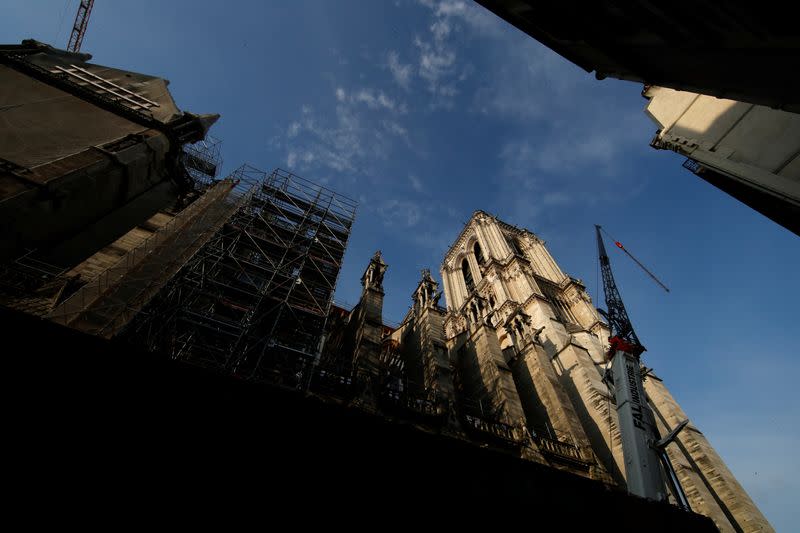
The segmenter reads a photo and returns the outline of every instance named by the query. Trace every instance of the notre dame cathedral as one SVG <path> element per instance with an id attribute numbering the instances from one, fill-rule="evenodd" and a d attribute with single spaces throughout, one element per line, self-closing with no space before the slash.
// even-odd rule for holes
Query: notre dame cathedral
<path id="1" fill-rule="evenodd" d="M 254 478 L 277 490 L 258 504 L 271 513 L 301 501 L 304 518 L 327 500 L 338 515 L 386 505 L 393 519 L 414 512 L 426 520 L 435 512 L 451 521 L 456 511 L 468 519 L 487 510 L 515 508 L 537 521 L 551 517 L 567 529 L 612 518 L 617 531 L 712 530 L 771 531 L 768 523 L 700 431 L 690 423 L 666 449 L 692 514 L 668 503 L 629 496 L 615 401 L 605 377 L 608 329 L 581 283 L 563 272 L 537 236 L 476 211 L 445 256 L 440 272 L 444 292 L 426 269 L 412 295 L 413 305 L 398 328 L 383 324 L 385 261 L 377 252 L 363 272 L 361 301 L 349 311 L 331 305 L 358 203 L 285 170 L 263 172 L 246 164 L 219 180 L 219 141 L 204 138 L 217 116 L 181 112 L 162 78 L 88 63 L 89 58 L 28 40 L 0 47 L 0 84 L 16 104 L 3 110 L 9 133 L 0 147 L 0 316 L 11 387 L 6 442 L 21 471 L 13 483 L 17 494 L 31 494 L 40 512 L 42 487 L 66 480 L 55 501 L 75 496 L 74 509 L 103 508 L 102 497 L 141 503 L 140 478 L 149 495 L 162 486 L 168 502 L 184 492 L 171 485 L 176 478 L 217 497 L 224 487 L 250 487 Z M 648 369 L 644 386 L 662 436 L 687 418 L 658 376 Z M 243 479 L 212 484 L 207 475 L 216 461 L 223 472 L 240 471 Z M 107 98 L 110 85 L 125 94 L 117 100 Z M 75 478 L 96 492 L 75 491 Z"/>
<path id="2" fill-rule="evenodd" d="M 359 303 L 350 311 L 334 308 L 322 361 L 351 361 L 357 375 L 380 383 L 380 395 L 363 394 L 357 401 L 363 408 L 413 421 L 421 428 L 500 450 L 518 457 L 619 487 L 625 487 L 625 466 L 614 400 L 604 379 L 609 328 L 594 306 L 583 284 L 563 272 L 536 234 L 508 224 L 483 211 L 476 211 L 445 255 L 440 270 L 446 306 L 439 304 L 443 293 L 427 268 L 412 295 L 413 304 L 397 329 L 382 323 L 383 279 L 388 267 L 379 251 L 370 261 L 361 279 L 363 290 Z M 699 429 L 691 423 L 666 450 L 692 511 L 711 517 L 721 531 L 772 531 L 770 525 Z M 662 435 L 688 417 L 653 370 L 647 371 L 644 387 Z"/>

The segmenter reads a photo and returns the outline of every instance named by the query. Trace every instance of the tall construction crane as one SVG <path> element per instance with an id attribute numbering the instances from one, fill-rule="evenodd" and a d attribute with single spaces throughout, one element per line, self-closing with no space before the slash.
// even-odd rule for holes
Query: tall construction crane
<path id="1" fill-rule="evenodd" d="M 82 42 L 88 25 L 89 17 L 95 0 L 81 0 L 78 9 L 69 41 L 67 47 L 67 51 L 72 52 L 79 52 L 81 47 Z"/>
<path id="2" fill-rule="evenodd" d="M 645 350 L 634 330 L 615 282 L 601 233 L 602 227 L 596 224 L 597 243 L 607 310 L 605 314 L 611 330 L 609 355 L 611 362 L 611 369 L 605 380 L 611 383 L 615 396 L 622 442 L 628 488 L 629 492 L 638 496 L 658 501 L 668 500 L 667 485 L 671 490 L 678 504 L 688 510 L 688 502 L 665 451 L 666 446 L 674 440 L 680 430 L 687 424 L 688 420 L 683 421 L 665 437 L 660 439 L 654 416 L 648 404 L 643 385 L 640 356 Z M 616 241 L 631 258 L 666 290 L 663 284 Z"/>

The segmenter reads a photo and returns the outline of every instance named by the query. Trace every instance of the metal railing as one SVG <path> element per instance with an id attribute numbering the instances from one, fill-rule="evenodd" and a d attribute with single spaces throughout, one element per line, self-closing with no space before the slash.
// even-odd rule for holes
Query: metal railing
<path id="1" fill-rule="evenodd" d="M 493 437 L 510 444 L 521 445 L 524 440 L 524 435 L 522 430 L 518 427 L 495 420 L 490 420 L 465 413 L 462 418 L 468 429 Z"/>
<path id="2" fill-rule="evenodd" d="M 554 439 L 541 435 L 533 434 L 532 438 L 534 442 L 543 453 L 547 453 L 567 459 L 581 462 L 585 462 L 578 447 L 573 444 L 559 440 Z"/>

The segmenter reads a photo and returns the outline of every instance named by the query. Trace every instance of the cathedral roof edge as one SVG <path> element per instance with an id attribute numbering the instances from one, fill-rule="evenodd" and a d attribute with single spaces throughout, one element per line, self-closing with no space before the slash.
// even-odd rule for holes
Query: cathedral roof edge
<path id="1" fill-rule="evenodd" d="M 493 219 L 499 226 L 507 231 L 520 234 L 529 233 L 538 239 L 538 237 L 531 231 L 508 223 L 501 220 L 496 216 L 486 211 L 478 209 L 473 212 L 469 219 L 464 225 L 457 237 L 446 253 L 442 262 L 440 269 L 445 270 L 448 264 L 457 253 L 457 250 L 462 243 L 469 228 L 476 219 L 481 216 L 487 217 Z"/>

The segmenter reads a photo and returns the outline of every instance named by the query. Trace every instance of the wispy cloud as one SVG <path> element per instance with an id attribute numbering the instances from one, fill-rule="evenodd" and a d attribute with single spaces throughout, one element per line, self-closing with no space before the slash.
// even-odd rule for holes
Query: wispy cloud
<path id="1" fill-rule="evenodd" d="M 375 213 L 382 224 L 387 228 L 400 231 L 394 233 L 397 237 L 418 249 L 424 249 L 423 255 L 431 266 L 437 264 L 452 242 L 453 236 L 457 234 L 463 224 L 457 210 L 450 208 L 443 210 L 437 206 L 405 198 L 393 198 L 374 203 L 368 208 Z M 409 178 L 418 179 L 415 175 Z M 401 231 L 410 229 L 414 231 Z"/>
<path id="2" fill-rule="evenodd" d="M 450 33 L 452 28 L 450 24 L 446 18 L 441 18 L 435 22 L 430 26 L 430 30 L 433 35 L 435 41 L 440 42 L 444 41 Z"/>
<path id="3" fill-rule="evenodd" d="M 512 132 L 501 146 L 498 153 L 499 167 L 495 177 L 497 196 L 495 201 L 502 202 L 508 216 L 520 224 L 541 228 L 545 225 L 556 225 L 565 207 L 582 209 L 591 208 L 603 203 L 619 203 L 635 199 L 648 186 L 648 176 L 631 172 L 631 159 L 628 155 L 640 151 L 642 139 L 647 138 L 651 127 L 637 106 L 629 106 L 596 87 L 588 88 L 583 84 L 582 90 L 569 91 L 575 97 L 569 103 L 556 97 L 546 100 L 552 89 L 546 86 L 531 91 L 531 105 L 536 105 L 536 95 L 551 103 L 525 115 L 524 108 L 515 113 L 495 110 L 490 116 L 502 118 Z"/>
<path id="4" fill-rule="evenodd" d="M 418 70 L 420 77 L 427 82 L 427 89 L 432 96 L 431 107 L 449 109 L 453 108 L 453 98 L 459 93 L 453 80 L 455 73 L 456 54 L 454 50 L 436 41 L 432 43 L 417 37 L 413 43 L 419 48 L 419 61 Z"/>
<path id="5" fill-rule="evenodd" d="M 385 226 L 396 228 L 412 228 L 418 224 L 422 216 L 421 208 L 418 203 L 406 200 L 390 199 L 382 202 L 377 208 L 377 213 Z"/>
<path id="6" fill-rule="evenodd" d="M 494 42 L 492 47 L 487 50 L 490 55 L 489 72 L 484 81 L 474 92 L 473 110 L 488 116 L 517 120 L 547 120 L 557 113 L 568 112 L 575 107 L 576 99 L 586 97 L 586 76 L 583 72 L 538 43 L 512 35 Z"/>
<path id="7" fill-rule="evenodd" d="M 418 51 L 418 75 L 427 82 L 427 89 L 432 96 L 431 108 L 453 108 L 456 96 L 462 93 L 460 85 L 470 77 L 474 70 L 471 62 L 460 59 L 457 51 L 463 42 L 473 37 L 496 38 L 504 35 L 503 22 L 483 8 L 474 3 L 461 0 L 418 0 L 420 4 L 430 9 L 433 21 L 428 28 L 428 33 L 415 36 L 413 43 Z"/>
<path id="8" fill-rule="evenodd" d="M 387 65 L 396 83 L 402 88 L 407 91 L 409 91 L 413 72 L 411 64 L 404 64 L 400 62 L 399 55 L 396 51 L 389 51 L 387 58 Z"/>
<path id="9" fill-rule="evenodd" d="M 613 107 L 598 106 L 594 111 L 579 105 L 574 113 L 564 116 L 559 121 L 552 117 L 546 125 L 526 131 L 504 145 L 500 154 L 505 173 L 511 177 L 520 178 L 533 174 L 554 174 L 563 175 L 590 170 L 594 179 L 586 181 L 589 186 L 601 177 L 612 177 L 624 161 L 624 154 L 637 146 L 646 133 L 646 119 L 637 112 Z M 584 113 L 589 120 L 577 120 L 576 114 Z"/>
<path id="10" fill-rule="evenodd" d="M 417 192 L 422 192 L 423 190 L 423 186 L 421 181 L 417 175 L 413 174 L 409 174 L 409 181 L 413 190 Z"/>
<path id="11" fill-rule="evenodd" d="M 347 105 L 338 104 L 335 111 L 335 118 L 332 124 L 325 124 L 318 120 L 310 110 L 304 110 L 301 119 L 296 121 L 297 127 L 291 128 L 293 135 L 284 140 L 276 140 L 275 145 L 287 147 L 287 164 L 291 169 L 304 170 L 318 166 L 341 172 L 353 172 L 359 167 L 363 159 L 369 154 L 380 158 L 385 151 L 381 143 L 374 142 L 370 143 L 360 119 Z"/>
<path id="12" fill-rule="evenodd" d="M 639 108 L 603 87 L 578 68 L 527 36 L 508 29 L 502 20 L 476 4 L 459 0 L 419 0 L 432 11 L 433 21 L 427 38 L 416 37 L 415 43 L 420 52 L 420 76 L 431 84 L 436 96 L 452 103 L 458 95 L 471 113 L 481 115 L 504 127 L 498 141 L 498 167 L 494 177 L 498 198 L 509 215 L 527 223 L 544 214 L 568 205 L 593 204 L 606 198 L 609 190 L 623 190 L 627 198 L 637 194 L 645 180 L 632 181 L 625 177 L 626 153 L 635 149 L 648 134 L 650 127 Z M 459 62 L 469 39 L 478 41 L 481 55 L 470 58 L 481 67 L 482 77 L 471 76 Z"/>
<path id="13" fill-rule="evenodd" d="M 439 1 L 427 0 L 420 0 L 420 3 L 433 10 L 438 17 L 454 20 L 458 20 L 464 23 L 473 30 L 483 35 L 496 36 L 503 33 L 505 23 L 484 8 L 470 1 L 458 0 L 443 0 Z"/>
<path id="14" fill-rule="evenodd" d="M 418 74 L 426 83 L 427 90 L 433 96 L 432 107 L 453 108 L 453 98 L 459 93 L 457 85 L 461 79 L 457 58 L 456 45 L 451 38 L 454 28 L 451 11 L 442 9 L 442 5 L 425 1 L 421 4 L 433 10 L 433 22 L 429 25 L 427 34 L 415 36 L 413 43 L 418 51 Z"/>
<path id="15" fill-rule="evenodd" d="M 408 135 L 408 130 L 397 122 L 393 120 L 383 120 L 382 123 L 383 127 L 390 133 L 397 136 L 407 139 Z"/>
<path id="16" fill-rule="evenodd" d="M 351 96 L 352 101 L 365 104 L 371 109 L 377 109 L 382 108 L 390 111 L 394 111 L 398 109 L 396 102 L 382 91 L 377 91 L 365 88 L 359 90 Z"/>
<path id="17" fill-rule="evenodd" d="M 429 90 L 434 93 L 438 92 L 445 78 L 452 76 L 455 70 L 456 54 L 455 50 L 447 45 L 443 39 L 435 38 L 432 43 L 417 36 L 414 41 L 415 46 L 419 49 L 419 75 L 427 81 Z M 434 28 L 435 24 L 430 28 Z"/>
<path id="18" fill-rule="evenodd" d="M 635 150 L 635 144 L 641 140 L 642 130 L 631 134 L 610 134 L 601 127 L 581 129 L 577 127 L 562 126 L 553 128 L 552 135 L 530 133 L 509 141 L 502 148 L 499 154 L 500 166 L 495 181 L 498 202 L 502 205 L 506 215 L 519 224 L 535 227 L 558 218 L 564 207 L 589 208 L 604 202 L 622 203 L 639 195 L 649 182 L 646 176 L 628 173 L 626 153 Z"/>
<path id="19" fill-rule="evenodd" d="M 343 87 L 336 87 L 333 91 L 334 102 L 332 115 L 318 113 L 309 105 L 302 106 L 299 118 L 292 121 L 283 136 L 273 139 L 272 145 L 286 150 L 286 163 L 289 168 L 301 171 L 322 168 L 338 172 L 365 173 L 373 169 L 376 162 L 386 159 L 392 148 L 392 138 L 400 137 L 408 144 L 408 130 L 398 121 L 399 117 L 407 112 L 406 106 L 379 89 L 364 87 L 349 91 Z"/>

